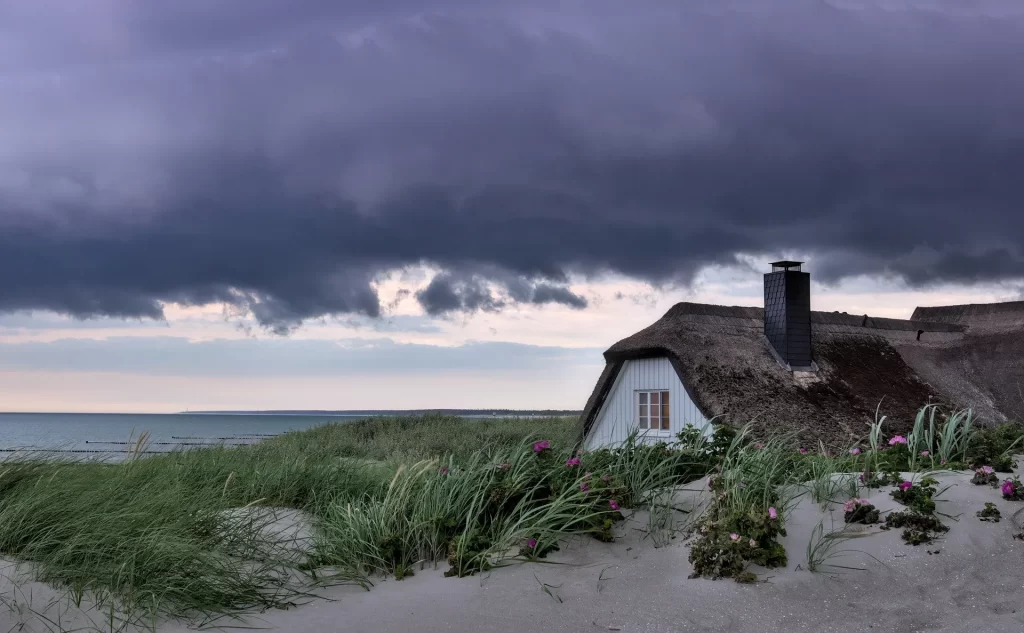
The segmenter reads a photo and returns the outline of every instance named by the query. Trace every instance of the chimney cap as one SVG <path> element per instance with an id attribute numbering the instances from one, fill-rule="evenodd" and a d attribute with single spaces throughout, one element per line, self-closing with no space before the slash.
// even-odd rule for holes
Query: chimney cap
<path id="1" fill-rule="evenodd" d="M 781 261 L 771 262 L 772 270 L 774 272 L 781 270 L 786 271 L 790 270 L 801 271 L 801 265 L 805 262 L 783 260 Z"/>

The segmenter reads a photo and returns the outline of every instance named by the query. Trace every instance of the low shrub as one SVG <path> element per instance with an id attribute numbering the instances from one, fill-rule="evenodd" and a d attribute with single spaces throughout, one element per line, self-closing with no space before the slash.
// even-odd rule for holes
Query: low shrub
<path id="1" fill-rule="evenodd" d="M 755 577 L 745 571 L 751 562 L 769 568 L 786 566 L 787 556 L 784 548 L 776 539 L 787 534 L 775 508 L 770 508 L 769 512 L 756 514 L 752 512 L 745 513 L 733 512 L 722 517 L 712 509 L 711 514 L 702 524 L 699 530 L 700 535 L 691 547 L 689 559 L 695 569 L 691 577 L 732 578 L 741 582 L 751 582 Z"/>
<path id="2" fill-rule="evenodd" d="M 741 582 L 751 582 L 755 577 L 746 570 L 751 563 L 770 568 L 784 566 L 787 561 L 786 551 L 777 539 L 786 534 L 782 517 L 785 506 L 793 500 L 784 498 L 782 492 L 788 484 L 795 484 L 802 474 L 795 460 L 790 443 L 786 437 L 754 444 L 746 442 L 746 429 L 737 434 L 709 480 L 709 487 L 714 496 L 699 525 L 698 534 L 691 546 L 689 559 L 695 569 L 691 577 L 732 578 Z"/>
<path id="3" fill-rule="evenodd" d="M 915 545 L 930 543 L 942 533 L 947 532 L 949 528 L 932 515 L 918 513 L 912 510 L 890 513 L 881 529 L 903 528 L 902 539 L 909 544 Z"/>
<path id="4" fill-rule="evenodd" d="M 930 515 L 934 513 L 936 505 L 932 497 L 936 492 L 938 481 L 930 477 L 925 477 L 916 485 L 909 481 L 901 481 L 891 495 L 893 499 L 919 514 Z"/>
<path id="5" fill-rule="evenodd" d="M 1001 492 L 1004 499 L 1014 501 L 1024 501 L 1024 487 L 1018 477 L 1014 477 L 1011 479 L 1007 479 L 1003 481 L 1000 487 Z"/>
<path id="6" fill-rule="evenodd" d="M 994 503 L 986 502 L 984 509 L 976 512 L 976 515 L 980 520 L 990 522 L 999 522 L 1001 518 L 1001 513 Z"/>
<path id="7" fill-rule="evenodd" d="M 971 481 L 972 484 L 977 485 L 997 485 L 999 480 L 995 473 L 993 467 L 986 465 L 976 469 Z"/>
<path id="8" fill-rule="evenodd" d="M 984 465 L 992 466 L 996 472 L 1009 473 L 1016 466 L 1011 457 L 1012 450 L 1024 448 L 1024 424 L 1011 423 L 989 428 L 976 428 L 972 410 L 942 411 L 938 405 L 928 405 L 919 410 L 911 431 L 906 435 L 894 435 L 887 440 L 882 439 L 882 427 L 886 417 L 876 415 L 876 422 L 871 425 L 870 444 L 871 448 L 867 466 L 877 472 L 900 471 L 917 471 L 922 468 L 944 468 L 954 470 L 968 467 L 976 469 Z"/>
<path id="9" fill-rule="evenodd" d="M 880 513 L 875 506 L 863 499 L 856 498 L 848 500 L 844 505 L 844 520 L 847 524 L 852 523 L 856 523 L 868 525 L 878 523 L 880 519 Z"/>
<path id="10" fill-rule="evenodd" d="M 1024 424 L 1018 423 L 1008 423 L 996 427 L 979 429 L 972 434 L 967 447 L 967 461 L 972 468 L 978 468 L 989 464 L 996 472 L 1005 473 L 1011 473 L 1016 464 L 1011 457 L 1011 452 L 1016 449 L 1024 450 Z"/>

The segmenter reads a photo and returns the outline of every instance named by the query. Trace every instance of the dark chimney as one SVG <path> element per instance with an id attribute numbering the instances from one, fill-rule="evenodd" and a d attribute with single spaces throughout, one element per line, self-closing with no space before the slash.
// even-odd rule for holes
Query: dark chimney
<path id="1" fill-rule="evenodd" d="M 772 272 L 764 274 L 764 334 L 782 362 L 794 370 L 812 370 L 810 307 L 810 274 L 801 270 L 801 262 L 779 261 L 771 263 Z"/>

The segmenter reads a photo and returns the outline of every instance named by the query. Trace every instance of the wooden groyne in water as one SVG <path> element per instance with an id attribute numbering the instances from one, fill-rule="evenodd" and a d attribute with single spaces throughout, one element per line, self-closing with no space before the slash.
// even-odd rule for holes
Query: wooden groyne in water
<path id="1" fill-rule="evenodd" d="M 171 436 L 171 440 L 207 440 L 198 442 L 178 441 L 146 441 L 143 446 L 203 446 L 207 447 L 224 446 L 250 446 L 266 438 L 279 436 L 283 434 L 255 434 L 228 436 L 206 437 L 202 436 Z M 136 450 L 131 448 L 123 449 L 116 448 L 102 449 L 98 448 L 78 449 L 46 448 L 0 448 L 0 453 L 75 453 L 98 454 L 166 454 L 172 452 L 167 450 Z M 137 446 L 139 441 L 110 441 L 84 440 L 85 444 L 95 445 L 122 446 Z"/>
<path id="2" fill-rule="evenodd" d="M 83 453 L 106 454 L 126 453 L 127 454 L 168 454 L 170 451 L 153 451 L 143 450 L 139 451 L 133 450 L 102 450 L 80 449 L 59 449 L 37 448 L 0 448 L 0 453 L 27 453 L 31 452 L 48 453 Z"/>
<path id="3" fill-rule="evenodd" d="M 163 445 L 186 446 L 213 446 L 224 445 L 224 442 L 215 442 L 211 441 L 209 442 L 146 442 L 145 445 Z M 121 445 L 135 445 L 139 442 L 117 441 L 88 441 L 87 439 L 86 444 L 98 444 Z M 237 442 L 229 445 L 250 445 L 256 442 Z"/>

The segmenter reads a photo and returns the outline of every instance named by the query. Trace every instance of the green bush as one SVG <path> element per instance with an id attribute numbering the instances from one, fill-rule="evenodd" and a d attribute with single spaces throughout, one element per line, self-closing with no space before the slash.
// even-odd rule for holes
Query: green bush
<path id="1" fill-rule="evenodd" d="M 714 496 L 699 526 L 698 534 L 691 547 L 689 558 L 694 568 L 693 577 L 728 578 L 743 582 L 750 582 L 754 577 L 745 570 L 752 563 L 768 567 L 785 566 L 787 559 L 786 552 L 777 539 L 786 534 L 783 521 L 784 508 L 793 501 L 784 497 L 782 493 L 786 486 L 797 482 L 802 472 L 796 466 L 795 457 L 787 437 L 753 444 L 746 441 L 746 431 L 734 435 L 709 480 L 709 487 Z"/>
<path id="2" fill-rule="evenodd" d="M 909 544 L 917 545 L 930 543 L 942 533 L 947 532 L 949 528 L 932 515 L 922 514 L 911 510 L 889 514 L 882 529 L 903 528 L 902 539 Z"/>
<path id="3" fill-rule="evenodd" d="M 980 520 L 990 522 L 999 522 L 1001 518 L 1001 513 L 994 503 L 986 502 L 983 510 L 976 512 L 976 515 Z"/>
<path id="4" fill-rule="evenodd" d="M 875 506 L 862 499 L 850 499 L 844 506 L 844 522 L 848 524 L 852 523 L 856 523 L 868 525 L 878 523 L 880 518 L 880 512 Z"/>
<path id="5" fill-rule="evenodd" d="M 992 467 L 997 472 L 1010 473 L 1015 465 L 1011 457 L 1011 451 L 1016 450 L 1024 450 L 1024 425 L 1017 423 L 1008 423 L 996 427 L 977 430 L 970 439 L 967 449 L 967 461 L 971 468 L 980 468 L 987 465 Z"/>
<path id="6" fill-rule="evenodd" d="M 907 481 L 901 482 L 891 494 L 892 498 L 902 504 L 907 506 L 913 511 L 919 514 L 929 515 L 934 513 L 936 506 L 933 497 L 936 493 L 936 488 L 938 481 L 930 477 L 925 477 L 916 485 Z"/>

